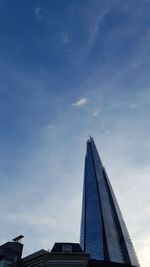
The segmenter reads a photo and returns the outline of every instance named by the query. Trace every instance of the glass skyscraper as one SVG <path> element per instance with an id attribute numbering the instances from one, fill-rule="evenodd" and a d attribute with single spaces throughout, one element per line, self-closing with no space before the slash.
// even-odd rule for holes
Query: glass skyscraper
<path id="1" fill-rule="evenodd" d="M 84 181 L 83 193 L 82 210 L 81 228 L 80 241 L 81 246 L 84 252 L 90 253 L 92 259 L 100 260 L 110 262 L 125 263 L 134 266 L 139 266 L 139 263 L 137 257 L 124 221 L 119 207 L 112 188 L 105 170 L 98 153 L 93 139 L 91 136 L 87 143 L 87 151 L 85 160 Z"/>

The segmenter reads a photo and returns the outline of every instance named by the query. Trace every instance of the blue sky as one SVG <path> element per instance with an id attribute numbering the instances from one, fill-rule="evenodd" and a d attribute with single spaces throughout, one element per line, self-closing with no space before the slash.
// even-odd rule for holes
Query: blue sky
<path id="1" fill-rule="evenodd" d="M 150 140 L 149 136 L 150 128 L 150 22 L 150 0 L 115 0 L 111 1 L 87 0 L 50 0 L 0 0 L 0 184 L 0 213 L 1 218 L 0 239 L 1 243 L 10 240 L 19 234 L 25 235 L 24 244 L 24 256 L 41 248 L 50 249 L 55 241 L 73 241 L 78 242 L 79 236 L 85 145 L 87 139 L 90 134 L 94 137 L 103 162 L 106 168 L 118 200 L 142 266 L 147 267 L 150 263 L 149 257 L 150 249 L 150 199 L 149 195 L 150 181 L 149 177 L 150 169 Z"/>

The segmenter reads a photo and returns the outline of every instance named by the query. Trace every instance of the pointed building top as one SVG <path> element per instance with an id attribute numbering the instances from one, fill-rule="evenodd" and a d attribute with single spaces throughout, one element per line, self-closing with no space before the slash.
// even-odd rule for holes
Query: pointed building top
<path id="1" fill-rule="evenodd" d="M 89 142 L 93 140 L 93 138 L 90 134 L 89 137 L 88 142 L 89 140 Z"/>
<path id="2" fill-rule="evenodd" d="M 120 210 L 112 188 L 107 175 L 103 166 L 96 147 L 93 138 L 90 136 L 87 142 L 87 150 L 85 162 L 84 186 L 83 193 L 82 211 L 81 230 L 81 234 L 80 243 L 85 253 L 90 253 L 92 259 L 107 261 L 108 262 L 115 262 L 128 264 L 132 266 L 139 266 L 139 265 L 134 249 L 125 224 Z"/>
<path id="3" fill-rule="evenodd" d="M 87 154 L 92 153 L 93 154 L 93 158 L 96 162 L 98 160 L 99 161 L 101 166 L 102 166 L 102 162 L 97 150 L 93 137 L 90 135 L 88 140 L 87 141 Z M 88 143 L 90 146 L 90 148 L 88 148 Z"/>

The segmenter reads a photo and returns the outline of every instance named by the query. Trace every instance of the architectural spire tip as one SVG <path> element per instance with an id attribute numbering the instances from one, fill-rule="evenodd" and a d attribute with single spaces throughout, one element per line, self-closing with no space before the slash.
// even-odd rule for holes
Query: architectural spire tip
<path id="1" fill-rule="evenodd" d="M 93 138 L 90 134 L 88 137 L 89 137 L 88 141 L 94 140 L 93 139 Z"/>

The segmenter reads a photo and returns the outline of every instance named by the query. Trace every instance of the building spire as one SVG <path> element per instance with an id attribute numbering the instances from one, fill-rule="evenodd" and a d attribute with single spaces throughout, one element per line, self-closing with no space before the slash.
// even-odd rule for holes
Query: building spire
<path id="1" fill-rule="evenodd" d="M 94 259 L 112 262 L 124 263 L 128 264 L 132 266 L 140 266 L 138 261 L 130 238 L 124 221 L 108 177 L 98 153 L 97 149 L 94 142 L 93 138 L 90 136 L 87 142 L 87 151 L 85 161 L 84 183 L 83 192 L 82 210 L 81 229 L 80 242 L 83 249 L 86 253 L 90 253 L 92 258 Z"/>

